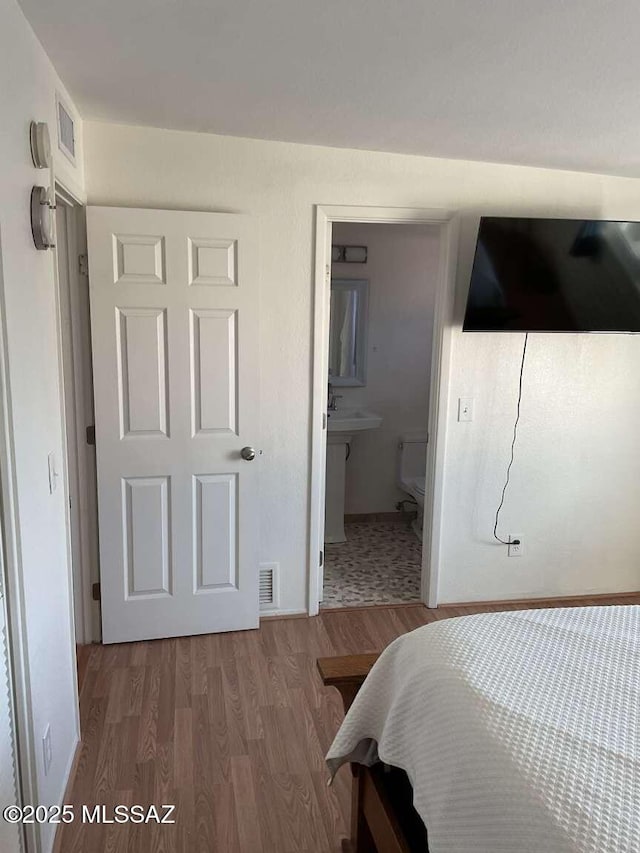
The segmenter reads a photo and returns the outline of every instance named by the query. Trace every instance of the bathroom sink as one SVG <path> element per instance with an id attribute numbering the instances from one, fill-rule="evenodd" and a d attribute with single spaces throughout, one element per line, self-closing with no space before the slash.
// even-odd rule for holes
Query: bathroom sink
<path id="1" fill-rule="evenodd" d="M 345 432 L 350 433 L 377 428 L 382 424 L 382 417 L 369 411 L 352 409 L 346 409 L 342 410 L 331 410 L 327 412 L 328 420 L 328 432 Z"/>
<path id="2" fill-rule="evenodd" d="M 349 453 L 347 449 L 358 433 L 380 427 L 382 420 L 381 416 L 363 409 L 328 410 L 327 435 L 325 517 L 325 543 L 345 543 L 344 518 L 346 463 Z"/>

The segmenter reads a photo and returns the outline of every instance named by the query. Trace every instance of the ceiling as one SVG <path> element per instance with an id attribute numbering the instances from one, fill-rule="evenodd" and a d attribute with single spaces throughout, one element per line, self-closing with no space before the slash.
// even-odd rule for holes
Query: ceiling
<path id="1" fill-rule="evenodd" d="M 448 0 L 438 3 L 421 0 L 113 0 L 20 0 L 24 11 L 85 118 L 325 145 L 575 169 L 640 177 L 640 51 L 638 47 L 640 5 L 634 0 Z"/>

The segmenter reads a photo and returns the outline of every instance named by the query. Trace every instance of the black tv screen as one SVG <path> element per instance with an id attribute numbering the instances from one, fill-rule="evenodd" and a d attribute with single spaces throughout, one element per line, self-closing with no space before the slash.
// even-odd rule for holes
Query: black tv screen
<path id="1" fill-rule="evenodd" d="M 640 222 L 527 218 L 483 217 L 480 223 L 464 323 L 462 331 L 619 332 L 640 332 Z"/>

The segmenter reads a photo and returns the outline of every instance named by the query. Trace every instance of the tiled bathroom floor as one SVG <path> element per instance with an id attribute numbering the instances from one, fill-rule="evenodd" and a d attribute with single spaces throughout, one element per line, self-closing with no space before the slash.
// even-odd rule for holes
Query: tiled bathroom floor
<path id="1" fill-rule="evenodd" d="M 358 522 L 346 525 L 347 542 L 340 544 L 326 544 L 325 551 L 324 586 L 321 607 L 326 608 L 372 604 L 415 602 L 420 598 L 421 556 L 422 546 L 413 531 L 400 523 Z"/>

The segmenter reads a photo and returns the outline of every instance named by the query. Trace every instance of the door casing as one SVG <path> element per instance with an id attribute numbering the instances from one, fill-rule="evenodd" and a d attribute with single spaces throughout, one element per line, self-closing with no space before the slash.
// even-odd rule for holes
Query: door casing
<path id="1" fill-rule="evenodd" d="M 459 226 L 459 215 L 455 212 L 439 209 L 331 205 L 316 205 L 314 314 L 312 348 L 313 355 L 310 501 L 309 499 L 308 615 L 318 614 L 322 577 L 319 555 L 324 553 L 325 467 L 330 285 L 331 281 L 331 236 L 333 222 L 430 225 L 438 228 L 440 240 L 438 281 L 435 307 L 431 369 L 424 523 L 424 541 L 422 561 L 421 598 L 428 607 L 436 607 L 438 602 L 445 448 L 451 360 L 451 334 L 453 318 Z"/>
<path id="2" fill-rule="evenodd" d="M 81 255 L 86 256 L 86 227 L 84 207 L 57 184 L 56 191 L 56 221 L 64 217 L 65 232 L 56 234 L 56 264 L 59 342 L 61 354 L 61 386 L 63 390 L 63 416 L 65 439 L 64 480 L 70 493 L 68 534 L 73 575 L 74 613 L 77 644 L 98 642 L 101 636 L 98 604 L 93 598 L 93 584 L 99 580 L 95 449 L 86 443 L 86 429 L 94 423 L 90 323 L 88 297 L 88 281 L 86 272 L 80 270 L 79 260 Z"/>

